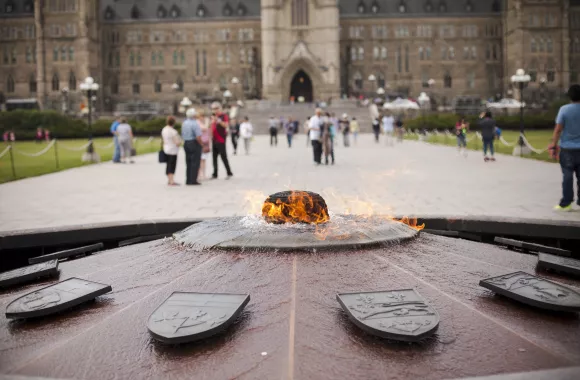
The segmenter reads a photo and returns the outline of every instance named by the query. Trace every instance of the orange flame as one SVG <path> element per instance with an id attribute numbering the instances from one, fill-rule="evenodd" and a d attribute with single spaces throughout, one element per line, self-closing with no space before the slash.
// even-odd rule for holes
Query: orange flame
<path id="1" fill-rule="evenodd" d="M 266 200 L 262 207 L 262 215 L 268 222 L 275 223 L 298 223 L 319 224 L 328 222 L 330 218 L 326 208 L 322 207 L 314 200 L 310 194 L 302 191 L 292 191 L 288 197 L 287 202 L 277 198 L 275 202 Z"/>

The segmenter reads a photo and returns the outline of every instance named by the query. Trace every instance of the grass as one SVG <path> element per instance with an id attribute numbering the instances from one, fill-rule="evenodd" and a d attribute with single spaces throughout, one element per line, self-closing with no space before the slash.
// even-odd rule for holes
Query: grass
<path id="1" fill-rule="evenodd" d="M 553 130 L 534 130 L 525 133 L 526 138 L 531 146 L 538 150 L 545 150 L 551 140 Z M 455 136 L 447 136 L 440 132 L 440 135 L 431 135 L 426 142 L 437 144 L 452 146 L 457 146 L 457 144 Z M 482 151 L 482 142 L 476 137 L 475 133 L 469 133 L 468 136 L 469 141 L 467 145 L 468 149 Z M 496 139 L 494 143 L 495 152 L 499 153 L 511 155 L 513 150 L 513 146 L 506 146 Z M 512 144 L 517 142 L 519 137 L 519 132 L 515 131 L 503 131 L 502 136 L 508 143 Z M 537 154 L 532 152 L 532 154 L 524 157 L 534 159 L 551 162 L 557 162 L 549 157 L 548 152 Z M 418 136 L 414 135 L 408 135 L 404 138 L 411 140 L 418 140 Z"/>
<path id="2" fill-rule="evenodd" d="M 85 149 L 78 151 L 71 151 L 64 148 L 78 148 L 83 146 L 87 143 L 86 139 L 75 139 L 71 140 L 58 140 L 56 144 L 45 153 L 38 157 L 28 157 L 17 152 L 36 153 L 47 147 L 48 142 L 37 143 L 29 141 L 18 141 L 14 143 L 14 149 L 13 153 L 16 176 L 13 176 L 12 170 L 10 153 L 5 154 L 0 160 L 0 183 L 8 182 L 13 180 L 36 176 L 86 165 L 91 165 L 91 163 L 84 163 L 80 160 Z M 111 143 L 113 138 L 95 138 L 94 143 L 96 152 L 100 155 L 102 161 L 111 161 L 114 149 Z M 152 153 L 158 151 L 160 146 L 160 139 L 155 139 L 146 143 L 147 140 L 143 138 L 138 138 L 135 147 L 138 154 Z M 0 145 L 0 154 L 9 145 L 3 142 Z M 55 147 L 58 149 L 58 169 L 56 164 Z"/>

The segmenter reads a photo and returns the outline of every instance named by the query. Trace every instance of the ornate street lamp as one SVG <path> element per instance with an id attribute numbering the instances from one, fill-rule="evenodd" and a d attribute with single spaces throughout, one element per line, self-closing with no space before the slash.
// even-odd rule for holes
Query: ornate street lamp
<path id="1" fill-rule="evenodd" d="M 231 84 L 233 85 L 234 89 L 238 89 L 239 83 L 240 85 L 240 81 L 237 77 L 233 77 L 231 80 Z M 240 99 L 243 99 L 244 96 L 244 92 L 242 88 Z"/>
<path id="2" fill-rule="evenodd" d="M 542 103 L 542 107 L 544 110 L 548 107 L 547 106 L 545 91 L 547 81 L 546 77 L 541 77 L 540 80 L 540 95 Z"/>
<path id="3" fill-rule="evenodd" d="M 423 129 L 425 129 L 425 106 L 430 104 L 430 98 L 425 92 L 421 92 L 417 100 L 421 108 L 423 125 Z"/>
<path id="4" fill-rule="evenodd" d="M 62 111 L 65 116 L 68 112 L 68 97 L 69 91 L 68 87 L 64 87 L 61 91 L 61 92 L 63 96 Z"/>
<path id="5" fill-rule="evenodd" d="M 517 69 L 516 74 L 511 77 L 511 83 L 519 87 L 520 101 L 520 131 L 519 146 L 514 148 L 514 155 L 518 155 L 518 148 L 519 148 L 519 155 L 524 155 L 524 139 L 523 141 L 524 133 L 524 112 L 523 91 L 524 87 L 529 83 L 531 79 L 530 75 L 525 73 L 524 69 Z"/>
<path id="6" fill-rule="evenodd" d="M 233 95 L 231 91 L 228 89 L 229 90 L 225 90 L 223 94 L 224 102 L 227 106 L 229 104 L 229 100 L 231 99 Z"/>
<path id="7" fill-rule="evenodd" d="M 88 121 L 89 139 L 86 153 L 83 155 L 82 160 L 86 162 L 96 162 L 100 161 L 100 157 L 94 150 L 92 135 L 92 117 L 93 99 L 96 99 L 96 93 L 99 89 L 99 84 L 95 83 L 93 78 L 89 76 L 80 84 L 80 90 L 86 94 L 88 106 Z"/>

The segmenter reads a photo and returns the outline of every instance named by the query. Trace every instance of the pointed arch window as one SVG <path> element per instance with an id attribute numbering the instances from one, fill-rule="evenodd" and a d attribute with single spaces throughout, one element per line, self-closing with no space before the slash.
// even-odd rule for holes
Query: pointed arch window
<path id="1" fill-rule="evenodd" d="M 223 8 L 222 12 L 223 16 L 228 17 L 232 15 L 233 13 L 233 11 L 229 3 L 226 3 Z"/>
<path id="2" fill-rule="evenodd" d="M 8 75 L 6 85 L 6 89 L 8 93 L 13 93 L 15 90 L 15 85 L 13 77 L 10 75 Z"/>
<path id="3" fill-rule="evenodd" d="M 164 64 L 164 57 L 162 52 L 160 52 L 162 51 L 158 52 L 157 61 L 158 61 L 158 65 L 163 66 Z"/>
<path id="4" fill-rule="evenodd" d="M 157 93 L 161 93 L 162 89 L 162 84 L 158 77 L 156 78 L 154 82 L 154 92 Z"/>
<path id="5" fill-rule="evenodd" d="M 446 2 L 442 0 L 441 2 L 440 0 L 439 7 L 439 12 L 443 13 L 446 12 L 447 12 L 447 6 Z"/>
<path id="6" fill-rule="evenodd" d="M 53 77 L 52 78 L 52 84 L 51 82 L 52 87 L 52 91 L 56 92 L 60 90 L 60 84 L 59 77 L 57 73 L 54 73 Z"/>
<path id="7" fill-rule="evenodd" d="M 139 19 L 140 17 L 140 12 L 137 6 L 133 6 L 131 10 L 131 18 L 134 19 Z"/>
<path id="8" fill-rule="evenodd" d="M 548 37 L 546 41 L 546 52 L 548 53 L 552 53 L 553 51 L 553 41 L 551 37 Z"/>
<path id="9" fill-rule="evenodd" d="M 545 45 L 544 40 L 541 36 L 538 43 L 538 51 L 540 52 L 544 52 Z"/>
<path id="10" fill-rule="evenodd" d="M 374 15 L 375 14 L 379 13 L 380 9 L 380 7 L 376 0 L 372 3 L 371 7 L 371 11 Z"/>
<path id="11" fill-rule="evenodd" d="M 494 0 L 494 1 L 492 5 L 492 11 L 495 12 L 500 12 L 501 10 L 501 5 L 499 0 Z"/>
<path id="12" fill-rule="evenodd" d="M 433 11 L 433 6 L 431 0 L 427 0 L 424 7 L 425 12 L 430 13 Z"/>
<path id="13" fill-rule="evenodd" d="M 444 76 L 444 87 L 447 88 L 451 88 L 452 86 L 452 78 L 450 73 L 448 71 Z"/>
<path id="14" fill-rule="evenodd" d="M 34 93 L 36 93 L 37 89 L 37 83 L 35 74 L 31 74 L 29 78 L 29 92 Z"/>
<path id="15" fill-rule="evenodd" d="M 61 61 L 66 61 L 67 57 L 67 48 L 65 47 L 61 47 Z"/>
<path id="16" fill-rule="evenodd" d="M 178 77 L 176 81 L 176 83 L 178 86 L 178 90 L 179 92 L 183 92 L 184 90 L 184 83 L 182 79 L 180 78 L 182 77 Z"/>
<path id="17" fill-rule="evenodd" d="M 5 13 L 13 13 L 15 9 L 14 8 L 14 2 L 10 0 L 5 3 L 5 10 L 4 8 Z"/>
<path id="18" fill-rule="evenodd" d="M 467 0 L 465 6 L 466 13 L 467 12 L 472 12 L 473 10 L 473 5 L 471 1 L 469 0 Z"/>
<path id="19" fill-rule="evenodd" d="M 245 6 L 241 3 L 239 3 L 237 9 L 237 15 L 239 16 L 243 16 L 245 15 L 247 11 Z"/>
<path id="20" fill-rule="evenodd" d="M 167 14 L 167 12 L 164 6 L 162 5 L 160 5 L 157 10 L 157 17 L 160 18 L 166 18 Z"/>
<path id="21" fill-rule="evenodd" d="M 419 60 L 424 60 L 425 58 L 424 53 L 424 49 L 423 47 L 419 47 L 418 50 Z"/>
<path id="22" fill-rule="evenodd" d="M 527 71 L 530 76 L 531 80 L 531 82 L 536 82 L 537 78 L 538 63 L 536 59 L 532 59 L 528 69 Z"/>
<path id="23" fill-rule="evenodd" d="M 377 60 L 380 58 L 380 51 L 379 47 L 375 46 L 374 48 L 373 46 L 373 57 L 376 61 Z"/>
<path id="24" fill-rule="evenodd" d="M 156 66 L 157 64 L 157 54 L 156 52 L 152 52 L 151 55 L 151 66 Z"/>
<path id="25" fill-rule="evenodd" d="M 364 14 L 366 11 L 366 7 L 365 3 L 361 0 L 358 5 L 357 8 L 358 13 L 360 14 Z"/>
<path id="26" fill-rule="evenodd" d="M 70 46 L 68 50 L 68 57 L 69 61 L 74 61 L 74 47 L 72 46 Z"/>
<path id="27" fill-rule="evenodd" d="M 115 13 L 113 9 L 109 6 L 107 6 L 105 10 L 104 15 L 105 20 L 111 20 L 115 18 Z"/>
<path id="28" fill-rule="evenodd" d="M 133 51 L 131 51 L 129 55 L 129 66 L 135 66 L 135 55 Z"/>
<path id="29" fill-rule="evenodd" d="M 357 71 L 353 76 L 354 87 L 359 90 L 361 90 L 363 86 L 363 80 L 362 75 L 361 73 Z"/>
<path id="30" fill-rule="evenodd" d="M 181 13 L 180 9 L 175 5 L 173 5 L 170 10 L 170 14 L 171 18 L 175 18 L 173 19 L 180 17 Z"/>
<path id="31" fill-rule="evenodd" d="M 69 75 L 69 90 L 76 90 L 77 86 L 77 82 L 75 74 L 71 71 Z"/>
<path id="32" fill-rule="evenodd" d="M 531 38 L 530 43 L 530 48 L 531 52 L 536 53 L 538 49 L 536 40 L 535 38 Z"/>
<path id="33" fill-rule="evenodd" d="M 176 49 L 173 53 L 173 65 L 178 65 L 179 59 L 179 54 L 177 50 Z"/>
<path id="34" fill-rule="evenodd" d="M 205 7 L 204 7 L 203 4 L 199 5 L 196 11 L 196 15 L 201 18 L 205 17 L 207 13 L 207 11 Z"/>
<path id="35" fill-rule="evenodd" d="M 34 8 L 34 4 L 32 0 L 26 0 L 24 4 L 24 11 L 27 12 L 33 12 Z"/>
<path id="36" fill-rule="evenodd" d="M 398 7 L 399 13 L 405 13 L 407 12 L 407 8 L 406 4 L 404 0 L 401 0 L 401 1 Z"/>
<path id="37" fill-rule="evenodd" d="M 118 79 L 115 75 L 111 80 L 110 87 L 111 94 L 118 94 L 119 90 L 119 84 Z"/>
<path id="38" fill-rule="evenodd" d="M 307 26 L 309 23 L 309 5 L 308 0 L 292 0 L 291 16 L 292 18 L 292 26 Z"/>
<path id="39" fill-rule="evenodd" d="M 385 88 L 386 82 L 385 75 L 382 73 L 378 73 L 377 78 L 377 84 L 379 88 Z"/>
<path id="40" fill-rule="evenodd" d="M 59 55 L 59 49 L 58 47 L 54 47 L 53 50 L 53 61 L 58 61 Z"/>
<path id="41" fill-rule="evenodd" d="M 364 46 L 363 48 L 362 46 L 358 48 L 358 60 L 364 60 Z"/>
<path id="42" fill-rule="evenodd" d="M 243 48 L 241 48 L 239 54 L 240 52 L 240 63 L 245 63 L 246 61 L 246 50 Z"/>
<path id="43" fill-rule="evenodd" d="M 381 47 L 381 59 L 385 60 L 386 58 L 387 60 L 387 48 L 385 47 Z"/>
<path id="44" fill-rule="evenodd" d="M 220 90 L 222 91 L 226 90 L 227 86 L 227 80 L 224 74 L 223 74 L 221 75 L 220 75 L 219 79 L 218 83 L 219 81 Z"/>
<path id="45" fill-rule="evenodd" d="M 181 50 L 180 53 L 180 63 L 181 65 L 185 65 L 185 55 L 184 50 Z"/>

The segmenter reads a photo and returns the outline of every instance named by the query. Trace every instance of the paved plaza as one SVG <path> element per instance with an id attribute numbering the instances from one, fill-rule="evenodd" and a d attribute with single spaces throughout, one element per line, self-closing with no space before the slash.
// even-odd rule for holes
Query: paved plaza
<path id="1" fill-rule="evenodd" d="M 442 216 L 497 216 L 530 218 L 550 220 L 580 220 L 580 210 L 563 214 L 551 210 L 560 198 L 561 172 L 557 164 L 500 155 L 496 163 L 484 163 L 481 152 L 470 152 L 467 158 L 459 156 L 454 148 L 409 141 L 390 147 L 374 143 L 372 135 L 361 135 L 357 145 L 347 148 L 336 144 L 336 166 L 313 166 L 311 148 L 306 148 L 305 135 L 296 137 L 293 149 L 288 149 L 284 136 L 280 136 L 278 147 L 270 148 L 267 136 L 257 136 L 253 143 L 251 155 L 238 154 L 234 157 L 228 141 L 230 161 L 235 177 L 225 181 L 225 170 L 221 165 L 219 180 L 205 181 L 202 186 L 166 187 L 165 166 L 158 163 L 156 154 L 137 157 L 134 166 L 105 163 L 17 181 L 0 185 L 0 231 L 148 219 L 196 218 L 242 215 L 259 210 L 259 205 L 267 194 L 288 189 L 305 189 L 323 194 L 332 213 L 377 213 L 399 215 Z M 181 151 L 177 169 L 177 182 L 184 183 L 184 155 Z M 207 171 L 211 175 L 211 161 Z"/>

